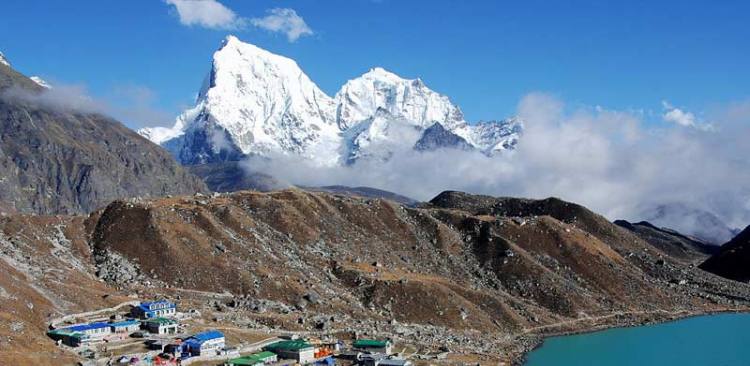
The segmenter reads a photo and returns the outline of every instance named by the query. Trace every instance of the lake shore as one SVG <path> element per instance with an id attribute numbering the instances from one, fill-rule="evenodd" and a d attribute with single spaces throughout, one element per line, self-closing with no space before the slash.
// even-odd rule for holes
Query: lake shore
<path id="1" fill-rule="evenodd" d="M 545 331 L 541 333 L 532 332 L 518 336 L 515 350 L 508 350 L 508 358 L 511 365 L 516 366 L 522 366 L 526 364 L 528 355 L 542 346 L 547 338 L 585 334 L 620 328 L 628 328 L 668 323 L 683 320 L 690 318 L 722 314 L 750 313 L 750 307 L 738 307 L 736 308 L 710 309 L 705 311 L 685 311 L 671 312 L 660 310 L 649 312 L 615 313 L 599 317 L 585 318 L 579 319 L 576 324 L 588 321 L 605 319 L 603 322 L 586 326 L 575 326 L 574 328 Z M 546 327 L 554 327 L 554 324 Z"/>

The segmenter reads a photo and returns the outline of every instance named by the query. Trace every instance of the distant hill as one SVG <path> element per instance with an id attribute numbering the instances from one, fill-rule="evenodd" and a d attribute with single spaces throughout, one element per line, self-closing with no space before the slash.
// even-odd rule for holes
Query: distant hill
<path id="1" fill-rule="evenodd" d="M 414 206 L 420 203 L 419 201 L 399 194 L 388 191 L 370 187 L 353 187 L 338 185 L 330 185 L 332 186 L 312 187 L 301 187 L 304 189 L 311 191 L 326 192 L 330 193 L 357 196 L 367 198 L 374 198 L 385 199 L 403 204 L 409 206 Z"/>
<path id="2" fill-rule="evenodd" d="M 291 187 L 291 185 L 283 182 L 270 175 L 263 173 L 250 171 L 242 167 L 241 162 L 235 161 L 218 162 L 194 165 L 185 167 L 192 173 L 202 178 L 211 190 L 217 192 L 231 192 L 245 190 L 272 191 Z"/>
<path id="3" fill-rule="evenodd" d="M 701 262 L 709 256 L 718 252 L 720 247 L 717 245 L 711 244 L 696 238 L 684 235 L 676 231 L 665 228 L 660 228 L 648 222 L 644 221 L 636 223 L 631 223 L 624 220 L 617 220 L 613 223 L 630 231 L 641 237 L 640 238 L 673 257 L 681 259 L 690 262 L 698 261 Z"/>
<path id="4" fill-rule="evenodd" d="M 721 246 L 720 251 L 700 265 L 700 268 L 718 275 L 724 277 L 738 281 L 745 282 L 750 281 L 750 226 L 749 226 L 727 243 Z"/>
<path id="5" fill-rule="evenodd" d="M 16 71 L 5 63 L 0 63 L 0 203 L 0 210 L 43 214 L 67 214 L 88 213 L 118 198 L 138 196 L 160 196 L 170 194 L 184 194 L 208 190 L 198 178 L 184 171 L 166 151 L 107 116 L 58 107 L 45 98 L 46 88 Z"/>

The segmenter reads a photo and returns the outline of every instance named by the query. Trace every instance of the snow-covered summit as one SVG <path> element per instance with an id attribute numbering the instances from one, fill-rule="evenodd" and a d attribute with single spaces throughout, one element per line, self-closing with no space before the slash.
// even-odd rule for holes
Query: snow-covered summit
<path id="1" fill-rule="evenodd" d="M 243 155 L 254 154 L 265 155 L 275 153 L 296 154 L 318 159 L 323 163 L 336 163 L 339 135 L 339 130 L 334 121 L 335 104 L 332 99 L 323 92 L 307 77 L 294 60 L 274 54 L 250 44 L 241 42 L 235 36 L 228 36 L 213 56 L 212 67 L 200 92 L 195 106 L 181 115 L 173 129 L 143 129 L 142 134 L 162 143 L 178 137 L 186 141 L 170 146 L 185 163 L 201 163 L 204 157 L 193 156 L 186 149 L 195 148 L 195 137 L 203 138 L 201 149 L 217 152 L 223 149 L 238 149 Z M 224 135 L 231 140 L 225 142 Z"/>
<path id="2" fill-rule="evenodd" d="M 388 159 L 397 151 L 414 148 L 416 142 L 428 128 L 438 123 L 451 134 L 433 134 L 431 138 L 456 135 L 477 149 L 490 155 L 495 151 L 512 147 L 518 132 L 505 121 L 488 123 L 477 127 L 467 124 L 460 109 L 446 96 L 429 89 L 421 79 L 405 79 L 382 68 L 374 68 L 357 78 L 348 81 L 333 98 L 325 94 L 301 69 L 295 61 L 241 41 L 233 36 L 228 36 L 213 56 L 210 70 L 201 88 L 194 106 L 180 115 L 172 128 L 159 127 L 142 129 L 138 133 L 170 150 L 182 164 L 198 164 L 253 155 L 271 157 L 280 154 L 298 156 L 325 166 L 351 163 L 362 158 Z M 452 146 L 437 142 L 429 146 Z"/>
<path id="3" fill-rule="evenodd" d="M 412 121 L 420 127 L 427 128 L 437 121 L 449 129 L 463 122 L 463 115 L 459 108 L 451 103 L 449 98 L 430 89 L 419 79 L 405 79 L 380 67 L 376 67 L 359 77 L 348 81 L 335 96 L 337 107 L 337 122 L 342 129 L 346 129 L 361 121 L 365 120 L 374 115 L 378 108 L 384 109 L 394 116 Z"/>

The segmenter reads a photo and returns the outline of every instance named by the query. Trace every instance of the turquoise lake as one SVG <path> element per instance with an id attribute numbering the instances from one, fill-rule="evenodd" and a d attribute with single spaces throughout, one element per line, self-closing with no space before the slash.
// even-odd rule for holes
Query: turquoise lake
<path id="1" fill-rule="evenodd" d="M 712 366 L 750 366 L 750 314 L 723 314 L 697 317 L 661 324 L 629 328 L 620 328 L 585 334 L 547 338 L 542 346 L 529 354 L 525 366 L 645 366 L 649 365 Z"/>

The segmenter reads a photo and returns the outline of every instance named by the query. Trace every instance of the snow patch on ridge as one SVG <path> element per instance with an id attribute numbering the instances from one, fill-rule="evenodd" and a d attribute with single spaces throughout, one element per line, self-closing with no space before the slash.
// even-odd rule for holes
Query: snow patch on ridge
<path id="1" fill-rule="evenodd" d="M 7 59 L 1 51 L 0 54 L 0 64 L 7 65 L 5 66 L 11 67 L 11 65 L 9 61 Z"/>
<path id="2" fill-rule="evenodd" d="M 52 89 L 52 86 L 39 76 L 32 76 L 28 79 L 30 79 L 40 86 L 47 89 Z"/>

